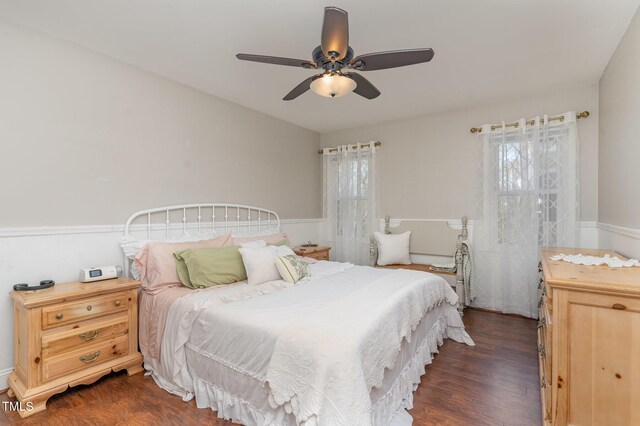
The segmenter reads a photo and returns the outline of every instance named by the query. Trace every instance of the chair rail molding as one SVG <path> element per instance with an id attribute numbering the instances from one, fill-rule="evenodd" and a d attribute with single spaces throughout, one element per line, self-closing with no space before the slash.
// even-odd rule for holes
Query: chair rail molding
<path id="1" fill-rule="evenodd" d="M 640 239 L 640 229 L 637 229 L 623 226 L 604 223 L 598 222 L 597 227 L 602 230 L 614 233 L 635 239 Z"/>

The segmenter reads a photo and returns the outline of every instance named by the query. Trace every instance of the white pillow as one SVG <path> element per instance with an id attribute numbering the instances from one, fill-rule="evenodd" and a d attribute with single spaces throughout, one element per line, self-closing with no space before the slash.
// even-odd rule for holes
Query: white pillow
<path id="1" fill-rule="evenodd" d="M 170 242 L 168 243 L 185 242 L 198 241 L 212 239 L 218 236 L 217 232 L 213 230 L 202 230 L 189 233 L 188 231 L 181 235 L 173 236 L 170 238 L 150 240 L 148 239 L 140 239 L 129 235 L 122 238 L 120 242 L 121 247 L 125 255 L 129 260 L 133 261 L 142 250 L 147 243 L 154 242 Z M 136 280 L 140 280 L 140 274 L 136 267 L 134 261 L 131 264 L 130 270 L 132 277 Z"/>
<path id="2" fill-rule="evenodd" d="M 255 247 L 239 248 L 247 275 L 249 285 L 256 285 L 271 281 L 280 280 L 281 276 L 275 264 L 275 258 L 279 256 L 294 255 L 295 253 L 288 246 L 274 246 L 272 245 L 264 247 Z"/>
<path id="3" fill-rule="evenodd" d="M 265 247 L 267 246 L 266 241 L 262 240 L 253 240 L 255 241 L 251 241 L 244 243 L 240 244 L 241 249 L 242 248 L 256 248 Z"/>
<path id="4" fill-rule="evenodd" d="M 377 264 L 381 266 L 395 264 L 410 264 L 411 262 L 409 251 L 410 239 L 411 231 L 407 231 L 401 234 L 386 234 L 379 232 L 374 232 L 374 237 L 377 243 L 378 251 L 378 257 Z"/>

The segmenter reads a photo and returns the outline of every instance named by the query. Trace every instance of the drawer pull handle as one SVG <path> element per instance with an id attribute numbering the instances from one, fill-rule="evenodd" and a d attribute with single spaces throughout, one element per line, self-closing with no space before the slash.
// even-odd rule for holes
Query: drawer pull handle
<path id="1" fill-rule="evenodd" d="M 86 311 L 91 311 L 92 309 L 92 305 L 87 305 L 86 309 L 88 310 Z"/>
<path id="2" fill-rule="evenodd" d="M 541 379 L 540 383 L 540 387 L 543 388 L 547 387 L 546 386 L 546 380 L 544 376 Z"/>
<path id="3" fill-rule="evenodd" d="M 116 307 L 117 307 L 121 306 L 122 302 L 121 300 L 116 300 L 114 303 Z"/>
<path id="4" fill-rule="evenodd" d="M 625 310 L 626 308 L 626 306 L 622 304 L 616 303 L 614 304 L 613 304 L 612 308 L 618 310 Z"/>
<path id="5" fill-rule="evenodd" d="M 61 320 L 63 317 L 64 316 L 63 313 L 57 313 L 55 317 L 57 320 Z"/>
<path id="6" fill-rule="evenodd" d="M 100 355 L 100 351 L 96 351 L 96 352 L 86 355 L 80 356 L 79 358 L 81 362 L 85 363 L 89 363 L 95 361 L 99 356 Z"/>
<path id="7" fill-rule="evenodd" d="M 80 339 L 84 340 L 85 341 L 89 341 L 94 339 L 98 336 L 99 332 L 99 329 L 84 333 L 83 333 L 79 335 Z"/>

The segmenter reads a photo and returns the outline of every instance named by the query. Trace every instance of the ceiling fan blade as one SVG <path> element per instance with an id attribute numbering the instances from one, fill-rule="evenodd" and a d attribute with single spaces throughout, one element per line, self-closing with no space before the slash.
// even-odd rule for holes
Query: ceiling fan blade
<path id="1" fill-rule="evenodd" d="M 236 55 L 237 59 L 241 60 L 272 64 L 289 66 L 300 67 L 307 69 L 314 69 L 318 67 L 314 62 L 306 60 L 260 55 L 246 54 L 241 53 Z"/>
<path id="2" fill-rule="evenodd" d="M 360 55 L 353 59 L 350 64 L 355 69 L 361 71 L 368 71 L 385 69 L 406 66 L 430 61 L 434 55 L 434 51 L 429 48 L 424 49 L 414 49 L 382 52 Z"/>
<path id="3" fill-rule="evenodd" d="M 296 98 L 310 89 L 311 82 L 317 78 L 318 78 L 322 75 L 315 75 L 308 78 L 303 81 L 287 94 L 283 99 L 285 101 L 292 100 Z"/>
<path id="4" fill-rule="evenodd" d="M 373 99 L 379 96 L 381 93 L 373 84 L 364 77 L 358 74 L 354 73 L 345 73 L 344 75 L 354 80 L 357 85 L 353 92 L 368 99 Z"/>
<path id="5" fill-rule="evenodd" d="M 348 17 L 347 12 L 336 7 L 325 7 L 324 19 L 322 31 L 321 46 L 323 52 L 326 57 L 332 59 L 339 60 L 345 57 L 347 53 L 349 40 Z"/>

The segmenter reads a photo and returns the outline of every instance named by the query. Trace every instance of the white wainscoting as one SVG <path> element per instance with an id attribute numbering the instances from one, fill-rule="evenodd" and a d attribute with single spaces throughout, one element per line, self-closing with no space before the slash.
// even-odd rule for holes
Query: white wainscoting
<path id="1" fill-rule="evenodd" d="M 580 247 L 589 248 L 599 248 L 598 233 L 598 226 L 597 222 L 592 222 L 583 221 L 579 223 L 579 240 L 576 245 Z"/>
<path id="2" fill-rule="evenodd" d="M 124 230 L 124 225 L 104 225 L 102 226 L 74 226 L 0 229 L 0 324 L 5 324 L 0 329 L 0 390 L 8 388 L 7 379 L 12 370 L 13 360 L 13 314 L 12 301 L 8 294 L 12 289 L 13 284 L 23 282 L 33 284 L 45 279 L 52 279 L 58 282 L 77 281 L 79 269 L 93 266 L 122 265 L 123 257 L 119 242 Z M 287 233 L 292 246 L 311 240 L 316 242 L 321 238 L 322 219 L 282 219 L 281 230 Z"/>
<path id="3" fill-rule="evenodd" d="M 603 223 L 598 223 L 598 244 L 600 248 L 614 250 L 629 258 L 640 259 L 640 230 L 638 229 Z"/>

